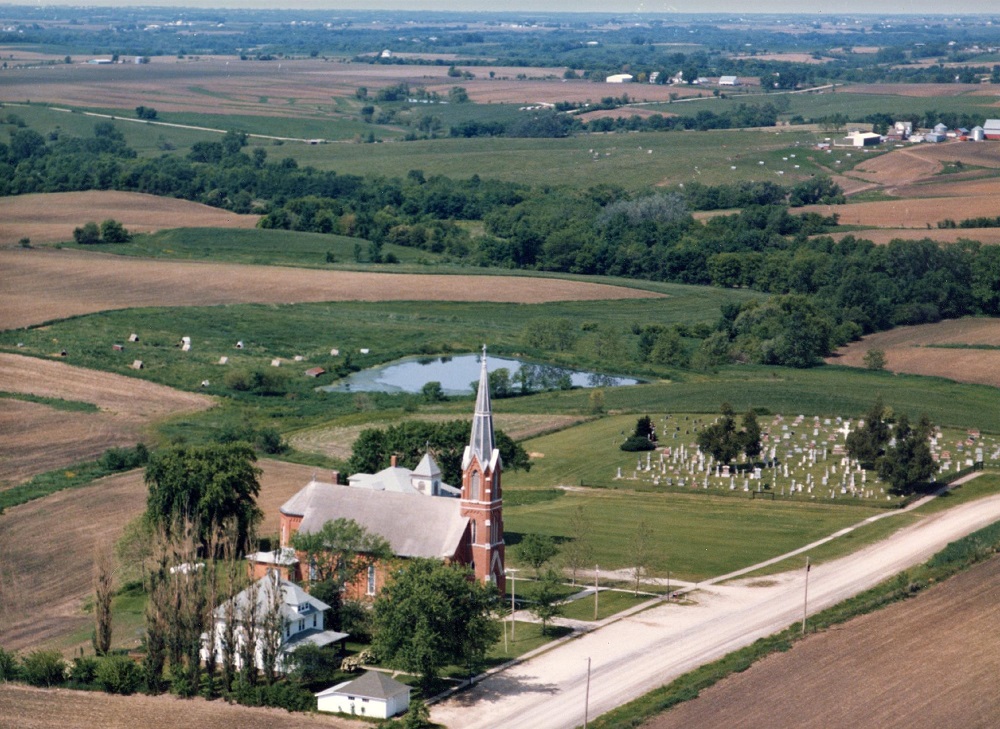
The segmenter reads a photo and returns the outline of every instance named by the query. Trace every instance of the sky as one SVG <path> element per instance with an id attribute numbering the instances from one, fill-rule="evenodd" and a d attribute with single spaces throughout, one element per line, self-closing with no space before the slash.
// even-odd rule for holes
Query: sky
<path id="1" fill-rule="evenodd" d="M 979 0 L 953 0 L 944 4 L 938 0 L 901 0 L 895 3 L 874 3 L 870 0 L 737 0 L 284 0 L 278 4 L 273 0 L 49 0 L 33 3 L 29 0 L 0 1 L 0 5 L 63 5 L 109 7 L 144 6 L 186 6 L 204 8 L 230 8 L 267 9 L 284 8 L 323 9 L 483 11 L 558 12 L 593 12 L 605 14 L 649 13 L 664 14 L 675 13 L 724 12 L 737 14 L 752 13 L 783 13 L 833 15 L 868 13 L 881 15 L 892 14 L 946 14 L 950 16 L 991 12 L 990 3 Z"/>

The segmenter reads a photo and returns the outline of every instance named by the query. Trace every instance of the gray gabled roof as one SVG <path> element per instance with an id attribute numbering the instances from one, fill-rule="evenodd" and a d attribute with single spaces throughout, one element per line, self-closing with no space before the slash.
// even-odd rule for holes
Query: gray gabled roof
<path id="1" fill-rule="evenodd" d="M 316 694 L 316 698 L 339 694 L 386 700 L 402 693 L 409 693 L 410 687 L 381 672 L 375 671 L 368 671 L 353 681 L 341 683 Z"/>
<path id="2" fill-rule="evenodd" d="M 983 126 L 985 130 L 990 130 L 995 131 L 1000 130 L 1000 119 L 986 119 Z"/>
<path id="3" fill-rule="evenodd" d="M 372 533 L 380 535 L 387 539 L 395 555 L 405 557 L 449 558 L 456 554 L 468 524 L 468 518 L 461 515 L 461 502 L 457 499 L 415 496 L 411 494 L 335 485 L 312 481 L 280 508 L 283 514 L 303 517 L 298 532 L 307 533 L 319 531 L 326 522 L 340 518 L 352 519 Z"/>
<path id="4" fill-rule="evenodd" d="M 442 473 L 434 458 L 427 451 L 412 473 L 414 477 L 425 477 L 429 479 L 440 479 Z"/>
<path id="5" fill-rule="evenodd" d="M 269 573 L 252 585 L 238 594 L 233 598 L 235 619 L 240 619 L 246 613 L 252 598 L 256 599 L 257 615 L 264 615 L 271 611 L 275 587 L 281 591 L 281 605 L 280 609 L 282 616 L 288 619 L 297 619 L 313 613 L 328 610 L 330 606 L 324 602 L 309 595 L 299 586 L 282 578 L 277 578 L 274 573 Z M 224 620 L 227 616 L 226 604 L 216 607 L 215 614 L 216 618 Z"/>

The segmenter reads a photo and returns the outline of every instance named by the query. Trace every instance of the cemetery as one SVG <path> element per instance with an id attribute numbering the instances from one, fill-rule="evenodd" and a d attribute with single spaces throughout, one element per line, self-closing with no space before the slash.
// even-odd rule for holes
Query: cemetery
<path id="1" fill-rule="evenodd" d="M 846 439 L 851 430 L 864 426 L 863 419 L 777 414 L 761 422 L 761 456 L 750 463 L 742 454 L 734 464 L 721 464 L 700 450 L 696 442 L 696 433 L 716 420 L 712 415 L 664 415 L 653 417 L 657 449 L 630 456 L 629 464 L 616 466 L 612 480 L 613 487 L 639 490 L 732 492 L 752 498 L 756 494 L 769 494 L 769 498 L 864 502 L 868 505 L 897 505 L 902 499 L 891 494 L 874 470 L 864 468 L 847 454 Z M 974 430 L 935 429 L 930 441 L 931 455 L 937 465 L 937 481 L 946 482 L 958 472 L 979 463 L 996 464 L 1000 461 L 1000 438 Z M 614 444 L 614 451 L 622 441 L 620 437 Z"/>

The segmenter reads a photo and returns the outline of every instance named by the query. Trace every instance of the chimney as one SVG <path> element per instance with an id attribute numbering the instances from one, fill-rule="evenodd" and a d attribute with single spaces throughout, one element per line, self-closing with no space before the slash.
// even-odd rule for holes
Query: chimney
<path id="1" fill-rule="evenodd" d="M 394 454 L 391 457 L 391 467 L 396 469 L 397 465 L 397 456 L 398 455 Z"/>
<path id="2" fill-rule="evenodd" d="M 331 470 L 331 482 L 336 485 L 340 483 L 340 476 L 339 471 L 335 470 Z"/>

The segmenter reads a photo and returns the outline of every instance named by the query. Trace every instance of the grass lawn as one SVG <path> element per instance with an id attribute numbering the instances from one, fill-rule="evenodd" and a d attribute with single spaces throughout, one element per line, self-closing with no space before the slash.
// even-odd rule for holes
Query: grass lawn
<path id="1" fill-rule="evenodd" d="M 614 590 L 602 590 L 598 599 L 598 613 L 597 620 L 601 620 L 640 604 L 650 599 L 648 595 L 642 595 L 636 596 L 631 593 Z M 594 621 L 594 599 L 592 595 L 569 603 L 562 606 L 561 616 L 566 618 L 585 621 Z"/>
<path id="2" fill-rule="evenodd" d="M 527 506 L 507 508 L 504 515 L 506 531 L 516 539 L 526 533 L 546 534 L 560 541 L 568 540 L 571 519 L 578 505 L 582 507 L 592 526 L 593 561 L 606 570 L 630 567 L 631 544 L 639 521 L 644 519 L 650 528 L 654 558 L 653 575 L 669 571 L 679 579 L 695 581 L 727 573 L 787 552 L 853 524 L 881 511 L 870 507 L 740 499 L 694 494 L 629 493 L 612 491 L 590 491 L 583 493 L 571 492 L 557 499 Z M 516 549 L 512 551 L 507 563 L 516 564 Z"/>
<path id="3" fill-rule="evenodd" d="M 506 647 L 503 636 L 487 653 L 486 662 L 488 666 L 498 665 L 536 649 L 552 641 L 569 633 L 572 629 L 550 626 L 545 635 L 542 634 L 541 625 L 536 623 L 516 621 L 514 628 L 514 637 L 511 639 L 511 626 L 509 621 L 505 621 L 503 626 L 506 631 L 507 639 Z"/>
<path id="4" fill-rule="evenodd" d="M 368 241 L 336 235 L 268 229 L 177 228 L 149 234 L 137 234 L 130 242 L 122 244 L 100 244 L 83 246 L 65 242 L 61 247 L 148 258 L 187 260 L 205 260 L 263 265 L 279 265 L 330 269 L 332 264 L 354 264 L 356 260 L 355 246 L 359 247 L 360 261 L 368 261 Z M 436 263 L 441 259 L 439 255 L 418 249 L 386 243 L 383 247 L 383 256 L 392 253 L 402 264 L 417 264 Z M 334 258 L 332 262 L 328 260 L 328 254 Z"/>

